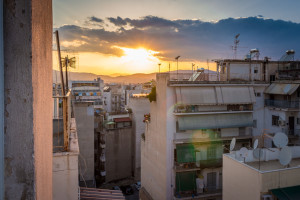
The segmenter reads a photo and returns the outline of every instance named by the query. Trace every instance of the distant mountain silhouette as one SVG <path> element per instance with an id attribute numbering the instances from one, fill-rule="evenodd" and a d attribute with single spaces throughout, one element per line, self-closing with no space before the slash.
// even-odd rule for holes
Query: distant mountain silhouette
<path id="1" fill-rule="evenodd" d="M 100 77 L 106 83 L 143 83 L 155 79 L 155 73 L 147 74 L 140 73 L 128 75 L 116 76 L 102 75 L 98 75 L 93 73 L 75 72 L 69 72 L 69 80 L 85 81 L 83 80 L 90 81 L 95 79 L 98 77 Z M 60 82 L 60 75 L 59 71 L 53 70 L 53 82 Z"/>
<path id="2" fill-rule="evenodd" d="M 141 73 L 134 74 L 128 75 L 115 76 L 116 74 L 110 75 L 98 75 L 93 73 L 77 72 L 69 72 L 69 80 L 86 81 L 90 81 L 98 78 L 99 76 L 106 83 L 144 83 L 148 81 L 155 80 L 156 78 L 156 73 L 145 74 Z M 60 75 L 59 71 L 53 70 L 53 83 L 60 82 Z M 179 70 L 178 73 L 190 73 L 193 71 L 189 70 Z M 213 71 L 210 70 L 209 69 L 209 73 L 215 73 L 217 72 Z M 171 71 L 171 73 L 177 73 L 177 71 Z M 207 69 L 205 69 L 205 73 L 207 73 L 208 71 Z"/>

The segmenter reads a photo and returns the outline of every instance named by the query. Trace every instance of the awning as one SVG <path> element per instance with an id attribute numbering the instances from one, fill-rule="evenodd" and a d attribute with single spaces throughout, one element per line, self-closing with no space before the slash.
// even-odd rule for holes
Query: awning
<path id="1" fill-rule="evenodd" d="M 300 186 L 294 186 L 292 187 L 287 187 L 283 188 L 273 189 L 271 191 L 272 194 L 277 197 L 278 200 L 299 200 L 300 198 Z"/>
<path id="2" fill-rule="evenodd" d="M 289 84 L 277 83 L 273 83 L 267 88 L 266 89 L 264 93 L 271 94 L 290 95 L 292 95 L 298 88 L 300 84 Z"/>
<path id="3" fill-rule="evenodd" d="M 255 102 L 255 98 L 254 91 L 253 87 L 249 86 L 202 86 L 200 87 L 176 87 L 176 92 L 177 104 L 192 105 L 212 105 L 233 104 L 251 104 Z"/>
<path id="4" fill-rule="evenodd" d="M 129 122 L 132 120 L 128 117 L 123 117 L 125 118 L 114 118 L 114 122 Z"/>
<path id="5" fill-rule="evenodd" d="M 178 118 L 178 122 L 179 130 L 189 130 L 210 129 L 225 128 L 246 127 L 250 127 L 254 124 L 253 123 L 252 113 L 230 113 L 226 114 L 219 114 L 199 115 L 195 115 L 179 116 Z"/>

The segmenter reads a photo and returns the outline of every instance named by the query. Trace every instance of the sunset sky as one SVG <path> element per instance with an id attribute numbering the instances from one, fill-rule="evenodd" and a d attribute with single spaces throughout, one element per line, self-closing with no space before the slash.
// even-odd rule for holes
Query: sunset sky
<path id="1" fill-rule="evenodd" d="M 207 59 L 212 70 L 214 66 L 211 59 L 233 58 L 232 48 L 234 36 L 240 32 L 240 47 L 237 54 L 239 58 L 243 58 L 251 48 L 258 48 L 261 53 L 261 58 L 267 56 L 274 60 L 278 60 L 287 49 L 294 49 L 298 60 L 300 53 L 300 16 L 299 11 L 300 1 L 283 0 L 212 0 L 208 1 L 202 0 L 77 0 L 53 0 L 53 18 L 54 30 L 59 30 L 60 35 L 61 47 L 68 55 L 77 57 L 78 65 L 74 71 L 83 72 L 90 72 L 98 74 L 115 74 L 150 73 L 158 71 L 158 64 L 161 63 L 161 71 L 169 71 L 169 63 L 172 71 L 176 69 L 175 57 L 179 55 L 179 69 L 191 69 L 192 63 L 199 67 L 207 67 Z M 53 51 L 54 68 L 57 69 L 57 53 Z"/>

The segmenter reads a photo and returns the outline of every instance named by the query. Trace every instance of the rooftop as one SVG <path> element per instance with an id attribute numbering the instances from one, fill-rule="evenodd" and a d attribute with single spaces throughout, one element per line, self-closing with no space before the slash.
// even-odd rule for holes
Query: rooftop
<path id="1" fill-rule="evenodd" d="M 288 148 L 290 149 L 292 158 L 289 164 L 285 165 L 285 166 L 281 164 L 279 160 L 280 158 L 280 154 L 281 150 L 278 148 L 262 148 L 260 161 L 255 155 L 254 150 L 248 150 L 247 154 L 246 154 L 245 158 L 240 155 L 242 154 L 241 150 L 235 151 L 230 152 L 232 153 L 224 154 L 224 155 L 236 161 L 260 172 L 261 173 L 283 170 L 298 168 L 300 169 L 300 146 L 289 146 Z"/>

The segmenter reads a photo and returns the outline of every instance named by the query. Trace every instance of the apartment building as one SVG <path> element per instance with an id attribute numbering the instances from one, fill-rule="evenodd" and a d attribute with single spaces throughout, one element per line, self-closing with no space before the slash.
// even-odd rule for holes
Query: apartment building
<path id="1" fill-rule="evenodd" d="M 104 84 L 103 80 L 100 79 L 102 78 L 98 78 L 93 81 L 72 81 L 72 88 L 73 94 L 75 97 L 75 102 L 86 102 L 88 101 L 93 102 L 95 110 L 96 109 L 104 108 L 103 107 L 103 90 Z"/>
<path id="2" fill-rule="evenodd" d="M 95 114 L 100 116 L 98 121 L 99 125 L 95 132 L 95 166 L 96 180 L 99 185 L 113 181 L 117 181 L 122 179 L 129 178 L 133 176 L 133 152 L 132 121 L 128 113 L 107 113 L 106 115 L 102 114 Z"/>
<path id="3" fill-rule="evenodd" d="M 281 165 L 279 160 L 280 158 L 280 149 L 276 148 L 271 148 L 269 149 L 265 148 L 261 150 L 261 159 L 259 160 L 253 156 L 253 150 L 248 150 L 248 155 L 245 159 L 240 157 L 239 151 L 234 151 L 229 154 L 223 154 L 223 199 L 226 200 L 238 199 L 249 200 L 258 200 L 295 199 L 299 199 L 300 195 L 300 146 L 291 146 L 290 149 L 292 157 L 291 162 L 286 166 Z"/>
<path id="4" fill-rule="evenodd" d="M 285 78 L 296 79 L 298 74 L 294 70 L 299 65 L 297 61 L 246 60 L 216 60 L 216 73 L 206 73 L 200 69 L 193 73 L 165 73 L 157 74 L 156 101 L 151 103 L 150 108 L 151 118 L 146 126 L 145 137 L 141 144 L 142 160 L 142 192 L 147 193 L 154 199 L 222 199 L 222 154 L 229 152 L 229 144 L 232 138 L 236 138 L 236 148 L 250 147 L 254 138 L 258 137 L 264 132 L 273 133 L 284 130 L 287 135 L 293 134 L 290 143 L 296 142 L 292 140 L 297 137 L 296 118 L 300 112 L 285 107 L 279 108 L 285 103 L 278 103 L 277 100 L 289 102 L 290 107 L 295 106 L 292 101 L 296 98 L 298 87 L 292 85 L 284 87 L 280 84 L 297 84 L 282 81 L 281 69 L 293 69 L 293 72 L 285 74 Z M 277 112 L 293 113 L 294 119 L 294 128 L 288 121 L 291 114 L 286 114 L 284 119 Z M 278 89 L 271 90 L 276 86 L 282 88 L 285 93 L 276 93 Z M 272 142 L 266 138 L 265 145 L 271 148 Z M 280 95 L 289 95 L 286 97 L 281 99 Z"/>

